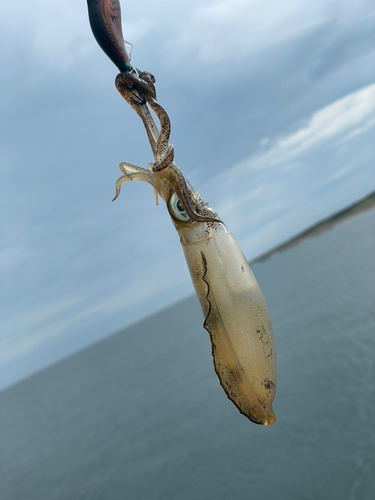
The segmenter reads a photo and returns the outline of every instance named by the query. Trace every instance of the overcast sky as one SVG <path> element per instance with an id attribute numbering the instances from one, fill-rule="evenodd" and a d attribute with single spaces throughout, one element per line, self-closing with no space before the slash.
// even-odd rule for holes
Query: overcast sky
<path id="1" fill-rule="evenodd" d="M 8 2 L 2 1 L 0 22 L 1 44 L 1 309 L 1 388 L 171 303 L 191 294 L 193 290 L 177 235 L 163 205 L 156 207 L 151 187 L 144 183 L 125 184 L 118 201 L 111 203 L 121 160 L 146 167 L 152 156 L 141 121 L 116 91 L 113 83 L 118 70 L 97 45 L 89 27 L 86 0 L 58 2 L 43 0 Z M 374 34 L 375 8 L 372 0 L 268 0 L 188 1 L 132 0 L 122 2 L 123 36 L 133 44 L 132 63 L 156 76 L 158 99 L 170 115 L 175 158 L 183 172 L 234 233 L 249 260 L 318 221 L 374 190 L 375 64 Z"/>

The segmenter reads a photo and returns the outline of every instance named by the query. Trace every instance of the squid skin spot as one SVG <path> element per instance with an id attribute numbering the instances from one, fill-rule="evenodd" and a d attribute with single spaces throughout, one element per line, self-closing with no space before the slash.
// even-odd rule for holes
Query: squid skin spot
<path id="1" fill-rule="evenodd" d="M 267 337 L 267 333 L 265 328 L 263 327 L 265 326 L 261 326 L 256 329 L 256 333 L 259 334 L 259 340 L 265 345 L 267 345 L 269 343 L 269 339 Z M 263 338 L 266 334 L 266 341 L 263 340 Z"/>
<path id="2" fill-rule="evenodd" d="M 262 385 L 269 391 L 271 391 L 275 386 L 275 384 L 270 380 L 266 378 L 262 381 Z"/>

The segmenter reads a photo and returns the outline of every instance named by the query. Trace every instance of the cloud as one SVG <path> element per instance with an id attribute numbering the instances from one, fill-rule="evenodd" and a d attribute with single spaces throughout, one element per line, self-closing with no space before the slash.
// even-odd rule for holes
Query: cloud
<path id="1" fill-rule="evenodd" d="M 282 156 L 293 157 L 311 148 L 316 147 L 345 133 L 349 134 L 352 136 L 362 133 L 370 127 L 374 125 L 373 113 L 375 110 L 375 83 L 353 93 L 314 113 L 312 117 L 307 125 L 288 137 L 279 140 L 274 147 L 276 153 L 285 152 Z"/>
<path id="2" fill-rule="evenodd" d="M 190 48 L 194 45 L 198 53 L 198 58 L 203 62 L 213 64 L 228 61 L 242 57 L 250 52 L 256 52 L 295 37 L 309 29 L 324 22 L 325 17 L 322 5 L 317 2 L 308 4 L 287 0 L 283 3 L 239 0 L 227 0 L 197 7 L 192 16 L 191 23 L 180 36 L 178 42 L 179 46 L 188 45 L 187 41 L 190 40 Z M 202 34 L 197 44 L 197 36 L 191 38 L 191 33 Z M 299 23 L 292 23 L 292 19 L 298 17 Z"/>
<path id="3" fill-rule="evenodd" d="M 343 5 L 340 0 L 310 2 L 291 0 L 280 1 L 276 0 L 224 0 L 224 1 L 192 3 L 192 12 L 179 27 L 178 34 L 173 40 L 169 40 L 165 47 L 173 61 L 185 61 L 189 58 L 203 67 L 216 68 L 223 73 L 233 74 L 233 67 L 239 68 L 237 62 L 242 61 L 252 54 L 259 53 L 271 47 L 276 47 L 305 35 L 323 25 L 329 23 L 336 25 L 356 22 L 368 16 L 368 10 L 372 8 L 367 0 L 363 0 L 354 4 L 347 2 Z"/>
<path id="4" fill-rule="evenodd" d="M 231 176 L 242 175 L 244 171 L 261 170 L 281 165 L 285 166 L 284 170 L 298 168 L 299 162 L 295 163 L 298 157 L 324 145 L 334 145 L 337 139 L 348 140 L 365 132 L 375 125 L 374 117 L 375 107 L 375 83 L 350 94 L 315 112 L 307 122 L 307 123 L 291 134 L 273 141 L 269 138 L 262 139 L 259 151 L 236 165 L 231 170 Z"/>
<path id="5" fill-rule="evenodd" d="M 83 297 L 76 297 L 74 298 L 61 298 L 42 305 L 36 309 L 35 307 L 23 308 L 22 315 L 17 311 L 12 315 L 8 315 L 2 325 L 3 329 L 3 335 L 1 339 L 1 347 L 0 362 L 2 363 L 12 358 L 33 348 L 43 340 L 50 339 L 69 325 L 74 318 L 71 313 L 73 309 L 83 303 Z M 50 327 L 58 316 L 65 318 L 62 322 L 60 320 L 58 329 Z M 25 321 L 27 317 L 28 333 L 27 337 L 23 336 L 22 332 Z M 12 335 L 5 335 L 5 332 L 12 332 Z M 69 316 L 68 321 L 65 316 Z"/>
<path id="6" fill-rule="evenodd" d="M 31 51 L 37 67 L 30 68 L 33 72 L 46 68 L 53 63 L 56 67 L 60 68 L 69 64 L 79 55 L 84 56 L 91 50 L 90 45 L 94 48 L 91 42 L 88 21 L 84 22 L 84 16 L 87 16 L 87 7 L 86 2 L 76 2 L 68 0 L 62 4 L 45 0 L 36 0 L 32 3 L 21 0 L 17 5 L 17 10 L 10 4 L 2 5 L 2 32 L 5 40 L 12 44 L 11 56 L 16 52 L 18 57 Z M 17 61 L 21 67 L 28 66 L 28 61 Z"/>
<path id="7" fill-rule="evenodd" d="M 270 137 L 261 140 L 257 151 L 207 182 L 201 193 L 212 192 L 212 204 L 232 230 L 243 243 L 245 253 L 251 258 L 265 250 L 268 245 L 274 246 L 286 237 L 285 232 L 290 220 L 294 221 L 294 232 L 313 222 L 306 213 L 296 210 L 296 206 L 305 204 L 314 200 L 317 205 L 313 212 L 317 213 L 318 201 L 327 195 L 321 193 L 322 189 L 335 183 L 343 182 L 345 178 L 358 173 L 358 181 L 368 191 L 372 187 L 366 180 L 369 176 L 369 162 L 373 161 L 370 146 L 360 147 L 361 142 L 357 142 L 353 148 L 348 147 L 352 141 L 360 141 L 368 143 L 366 133 L 370 133 L 375 124 L 373 117 L 375 109 L 375 83 L 354 92 L 318 110 L 304 120 L 302 125 L 288 135 L 274 138 Z M 261 243 L 253 244 L 253 238 L 260 238 Z M 296 212 L 301 220 L 296 223 Z M 353 179 L 353 187 L 357 183 Z"/>
<path id="8" fill-rule="evenodd" d="M 317 182 L 314 187 L 317 188 L 323 187 L 328 185 L 332 183 L 336 183 L 337 181 L 351 172 L 355 169 L 358 168 L 358 164 L 355 162 L 351 162 L 340 169 L 336 171 L 331 175 L 322 180 Z"/>
<path id="9" fill-rule="evenodd" d="M 3 333 L 0 352 L 0 363 L 6 365 L 21 356 L 28 355 L 44 345 L 53 343 L 58 337 L 73 331 L 79 332 L 83 329 L 91 329 L 93 340 L 99 334 L 103 324 L 107 321 L 107 330 L 100 334 L 110 333 L 122 327 L 126 318 L 128 324 L 170 303 L 170 299 L 163 296 L 169 290 L 174 289 L 174 301 L 186 296 L 186 288 L 190 288 L 189 279 L 183 264 L 183 256 L 181 252 L 161 258 L 154 262 L 147 262 L 128 273 L 121 264 L 113 271 L 116 275 L 127 276 L 127 280 L 121 280 L 117 287 L 108 290 L 108 284 L 114 281 L 110 275 L 101 273 L 95 280 L 81 287 L 72 298 L 71 293 L 55 296 L 44 303 L 34 304 L 22 307 L 22 314 L 17 310 L 7 313 L 2 323 Z M 99 289 L 106 290 L 107 296 L 103 299 L 103 294 L 97 293 Z M 27 336 L 24 335 L 25 320 L 27 324 Z M 101 326 L 92 325 L 99 321 Z"/>

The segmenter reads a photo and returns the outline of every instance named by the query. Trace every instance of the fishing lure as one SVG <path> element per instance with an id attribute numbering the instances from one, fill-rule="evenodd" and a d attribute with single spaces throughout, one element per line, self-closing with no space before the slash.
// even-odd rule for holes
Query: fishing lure
<path id="1" fill-rule="evenodd" d="M 276 386 L 276 353 L 272 326 L 264 299 L 248 263 L 235 239 L 218 215 L 203 199 L 187 180 L 174 160 L 174 148 L 169 142 L 171 127 L 168 115 L 156 99 L 155 79 L 149 72 L 141 72 L 133 68 L 123 40 L 119 0 L 87 0 L 92 31 L 100 46 L 121 71 L 116 77 L 115 84 L 120 93 L 141 118 L 145 127 L 155 159 L 146 169 L 124 162 L 119 165 L 123 175 L 117 180 L 115 200 L 119 195 L 123 182 L 138 180 L 147 182 L 153 187 L 156 199 L 160 196 L 166 203 L 173 223 L 179 235 L 189 270 L 204 316 L 204 327 L 210 335 L 215 370 L 222 386 L 228 397 L 244 415 L 257 424 L 272 425 L 276 420 L 272 407 Z M 154 111 L 160 122 L 160 133 L 154 122 L 148 106 Z"/>

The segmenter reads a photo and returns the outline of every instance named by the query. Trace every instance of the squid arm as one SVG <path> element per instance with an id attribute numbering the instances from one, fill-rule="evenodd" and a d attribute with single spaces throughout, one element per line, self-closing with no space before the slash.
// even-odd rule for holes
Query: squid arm
<path id="1" fill-rule="evenodd" d="M 152 184 L 155 194 L 165 201 L 173 223 L 179 235 L 193 284 L 204 315 L 204 328 L 208 331 L 212 345 L 212 353 L 215 371 L 227 396 L 244 415 L 257 424 L 272 425 L 276 420 L 272 407 L 276 389 L 276 352 L 272 325 L 264 299 L 249 265 L 233 235 L 216 213 L 203 199 L 187 180 L 174 160 L 174 148 L 169 142 L 171 127 L 168 115 L 156 100 L 155 79 L 151 74 L 132 68 L 122 40 L 122 33 L 117 26 L 121 18 L 119 0 L 88 0 L 89 12 L 95 7 L 95 13 L 102 20 L 91 25 L 98 43 L 121 70 L 115 81 L 117 89 L 143 121 L 155 159 L 146 169 L 124 162 L 119 165 L 123 175 L 117 180 L 115 200 L 119 195 L 123 182 L 138 180 Z M 154 122 L 148 106 L 154 111 L 160 123 L 160 133 Z M 108 44 L 113 37 L 117 38 L 115 44 Z M 110 17 L 108 12 L 117 12 L 116 16 Z"/>

